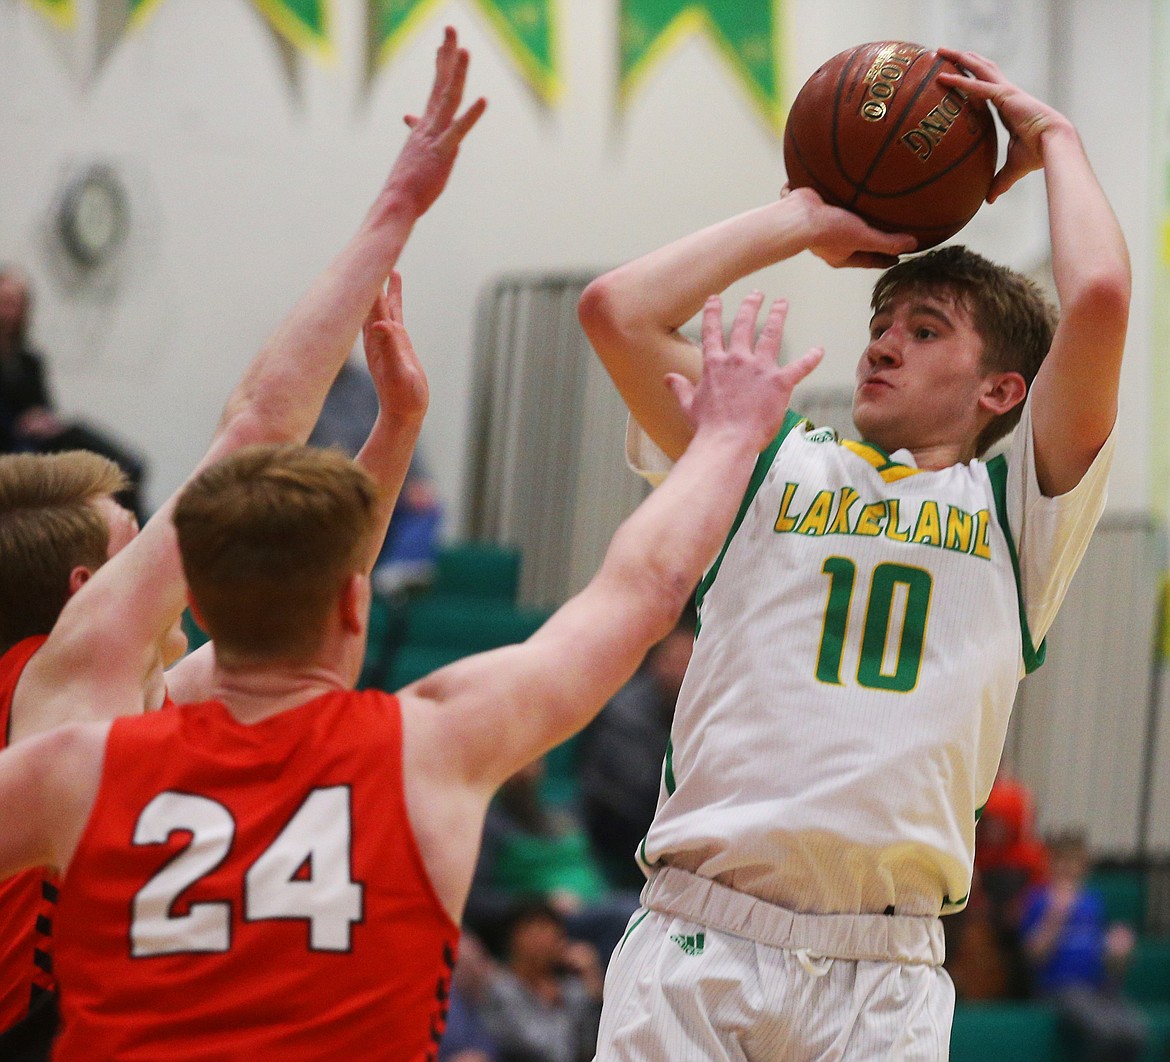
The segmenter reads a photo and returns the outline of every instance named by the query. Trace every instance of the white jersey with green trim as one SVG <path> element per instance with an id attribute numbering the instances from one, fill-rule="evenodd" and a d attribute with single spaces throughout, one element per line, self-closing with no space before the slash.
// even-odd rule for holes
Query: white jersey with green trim
<path id="1" fill-rule="evenodd" d="M 970 887 L 977 819 L 998 768 L 1018 681 L 1043 659 L 1042 643 L 1104 506 L 1112 437 L 1074 492 L 1045 499 L 1036 482 L 1028 407 L 1007 455 L 933 471 L 916 469 L 907 451 L 890 454 L 812 427 L 791 412 L 776 440 L 761 456 L 736 523 L 699 589 L 699 624 L 693 657 L 679 696 L 657 813 L 638 854 L 644 865 L 671 864 L 789 909 L 806 912 L 932 915 L 961 908 Z M 633 425 L 626 447 L 631 464 L 652 479 L 663 469 L 652 443 Z"/>

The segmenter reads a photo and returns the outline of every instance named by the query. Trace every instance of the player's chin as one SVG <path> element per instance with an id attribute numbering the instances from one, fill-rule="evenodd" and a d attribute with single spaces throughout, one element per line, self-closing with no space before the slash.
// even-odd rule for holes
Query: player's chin
<path id="1" fill-rule="evenodd" d="M 859 386 L 853 399 L 852 418 L 855 426 L 863 439 L 870 442 L 876 442 L 885 435 L 887 426 L 898 421 L 897 413 L 890 408 L 888 401 L 891 392 L 889 387 L 875 384 L 867 384 Z"/>

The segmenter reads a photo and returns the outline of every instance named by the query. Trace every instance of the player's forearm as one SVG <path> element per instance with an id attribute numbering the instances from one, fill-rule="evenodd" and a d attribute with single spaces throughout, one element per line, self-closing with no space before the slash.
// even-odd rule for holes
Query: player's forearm
<path id="1" fill-rule="evenodd" d="M 797 254 L 808 247 L 810 234 L 807 214 L 800 199 L 787 197 L 735 216 L 684 237 L 612 271 L 595 281 L 584 303 L 583 317 L 598 318 L 599 325 L 609 322 L 625 329 L 640 328 L 670 332 L 679 328 L 701 310 L 708 295 L 724 291 L 732 283 L 760 269 Z"/>
<path id="2" fill-rule="evenodd" d="M 679 612 L 724 542 L 743 498 L 758 454 L 749 439 L 729 428 L 717 430 L 700 430 L 665 480 L 620 527 L 611 544 L 602 568 L 603 576 L 642 595 L 651 608 L 657 628 L 650 636 L 653 642 L 668 634 Z"/>
<path id="3" fill-rule="evenodd" d="M 702 308 L 706 298 L 756 270 L 796 254 L 809 246 L 813 224 L 805 199 L 789 196 L 692 234 L 614 270 L 594 281 L 584 292 L 578 309 L 581 323 L 593 347 L 637 422 L 670 458 L 680 457 L 691 437 L 691 429 L 662 381 L 666 373 L 675 372 L 697 381 L 702 368 L 698 349 L 676 331 Z"/>
<path id="4" fill-rule="evenodd" d="M 1074 128 L 1063 120 L 1043 133 L 1042 150 L 1049 204 L 1054 276 L 1060 308 L 1060 321 L 1049 353 L 1032 387 L 1032 419 L 1038 477 L 1042 491 L 1049 496 L 1063 494 L 1078 484 L 1109 435 L 1116 418 L 1121 366 L 1127 329 L 1131 284 L 1128 252 L 1117 220 L 1097 181 Z"/>
<path id="5" fill-rule="evenodd" d="M 271 336 L 228 401 L 217 434 L 217 456 L 223 456 L 224 442 L 231 449 L 253 442 L 304 442 L 312 429 L 331 384 L 350 353 L 371 304 L 398 259 L 416 220 L 411 203 L 386 191 L 373 206 L 355 237 L 312 285 Z"/>
<path id="6" fill-rule="evenodd" d="M 1102 317 L 1101 326 L 1124 330 L 1130 298 L 1131 270 L 1127 245 L 1119 223 L 1091 167 L 1076 130 L 1068 123 L 1056 125 L 1044 133 L 1043 152 L 1052 244 L 1052 268 L 1062 314 L 1087 309 Z"/>

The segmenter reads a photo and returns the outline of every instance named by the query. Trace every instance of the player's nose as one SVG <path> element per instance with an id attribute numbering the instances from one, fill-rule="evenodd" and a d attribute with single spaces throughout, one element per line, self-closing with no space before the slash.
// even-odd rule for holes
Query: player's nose
<path id="1" fill-rule="evenodd" d="M 880 335 L 871 338 L 865 352 L 867 360 L 874 365 L 887 365 L 896 366 L 902 363 L 902 338 L 899 330 L 895 325 L 882 331 Z"/>

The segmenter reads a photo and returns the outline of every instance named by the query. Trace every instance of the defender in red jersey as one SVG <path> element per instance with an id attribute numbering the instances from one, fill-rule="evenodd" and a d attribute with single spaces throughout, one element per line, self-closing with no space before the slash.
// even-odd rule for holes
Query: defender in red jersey
<path id="1" fill-rule="evenodd" d="M 65 1019 L 56 1054 L 61 1058 L 220 1059 L 246 1053 L 261 1058 L 434 1057 L 460 930 L 434 893 L 407 818 L 402 772 L 401 716 L 397 698 L 380 692 L 334 691 L 251 725 L 241 723 L 221 701 L 113 723 L 106 742 L 104 769 L 94 808 L 65 878 L 58 918 L 58 952 Z M 144 1004 L 164 1021 L 137 1018 Z"/>
<path id="2" fill-rule="evenodd" d="M 526 642 L 459 661 L 391 696 L 351 692 L 363 659 L 369 601 L 369 560 L 385 522 L 378 491 L 366 473 L 337 453 L 290 447 L 249 448 L 200 474 L 184 490 L 173 513 L 191 602 L 214 647 L 211 700 L 162 714 L 65 727 L 0 754 L 0 874 L 41 862 L 63 869 L 58 948 L 64 1029 L 56 1055 L 60 1062 L 93 1058 L 198 1060 L 256 1056 L 274 1062 L 341 1058 L 421 1062 L 437 1057 L 457 924 L 468 893 L 487 805 L 497 787 L 518 768 L 580 729 L 631 675 L 648 649 L 671 629 L 690 591 L 728 533 L 758 453 L 776 432 L 792 389 L 820 360 L 817 351 L 782 369 L 775 364 L 786 306 L 775 304 L 757 343 L 752 336 L 762 297 L 757 292 L 741 307 L 725 352 L 718 298 L 704 313 L 705 365 L 699 384 L 668 378 L 696 431 L 665 483 L 620 527 L 597 576 Z"/>
<path id="3" fill-rule="evenodd" d="M 125 481 L 112 463 L 89 453 L 0 456 L 0 659 L 5 707 L 0 749 L 65 723 L 139 713 L 164 703 L 168 689 L 177 698 L 194 701 L 206 695 L 211 675 L 210 650 L 197 651 L 163 674 L 185 648 L 178 622 L 186 600 L 168 500 L 138 535 L 135 519 L 113 500 Z M 328 388 L 347 357 L 364 315 L 374 306 L 366 326 L 367 352 L 383 409 L 359 459 L 384 488 L 380 504 L 388 513 L 401 485 L 426 405 L 425 380 L 401 329 L 399 281 L 392 275 L 389 296 L 382 290 L 413 227 L 444 189 L 462 140 L 484 111 L 482 98 L 459 115 L 469 58 L 449 28 L 438 54 L 434 86 L 422 117 L 407 117 L 411 131 L 381 191 L 354 237 L 301 299 L 249 367 L 229 401 L 201 468 L 252 442 L 303 442 L 314 424 Z M 53 887 L 39 874 L 0 885 L 0 1059 L 33 1062 L 46 1057 L 54 1026 L 51 936 Z M 49 639 L 26 653 L 28 638 Z"/>

